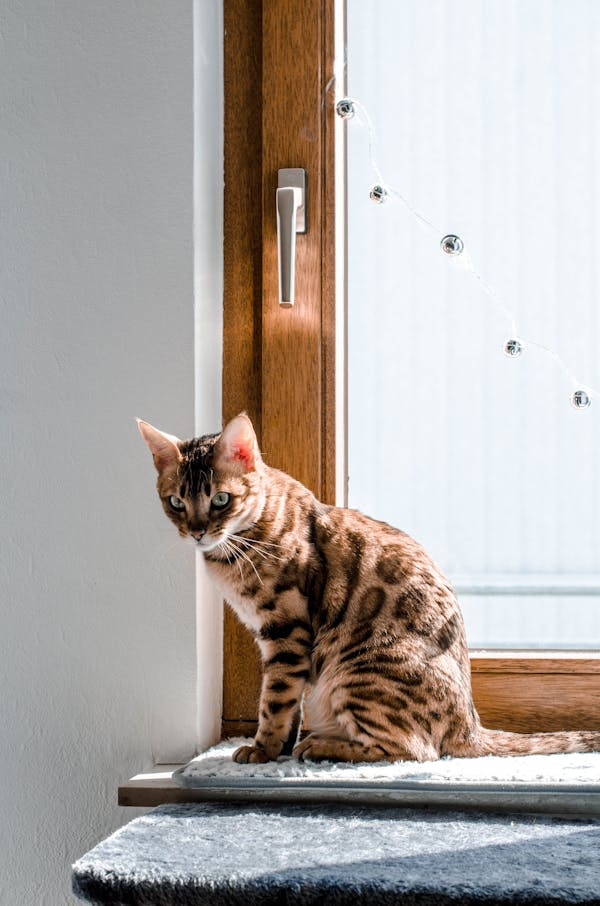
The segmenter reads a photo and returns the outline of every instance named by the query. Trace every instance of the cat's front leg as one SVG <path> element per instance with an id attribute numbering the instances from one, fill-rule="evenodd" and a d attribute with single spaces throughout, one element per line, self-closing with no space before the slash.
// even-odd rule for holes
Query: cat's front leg
<path id="1" fill-rule="evenodd" d="M 233 760 L 242 763 L 263 763 L 278 758 L 289 736 L 301 703 L 303 691 L 310 674 L 310 653 L 312 645 L 309 626 L 305 623 L 295 624 L 285 642 L 259 641 L 264 663 L 264 672 L 260 696 L 258 729 L 252 745 L 246 745 L 239 748 L 233 753 Z"/>

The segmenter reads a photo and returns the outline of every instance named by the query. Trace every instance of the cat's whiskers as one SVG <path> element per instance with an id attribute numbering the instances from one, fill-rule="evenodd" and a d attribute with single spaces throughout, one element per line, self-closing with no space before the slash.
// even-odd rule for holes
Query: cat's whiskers
<path id="1" fill-rule="evenodd" d="M 226 541 L 222 541 L 218 546 L 219 549 L 224 553 L 226 558 L 229 565 L 231 565 L 231 559 L 228 550 L 227 551 Z"/>
<path id="2" fill-rule="evenodd" d="M 262 579 L 256 568 L 256 567 L 252 560 L 244 551 L 240 551 L 240 554 L 244 560 L 246 560 L 251 566 L 255 573 L 255 574 L 259 581 L 262 586 L 264 584 Z"/>
<path id="3" fill-rule="evenodd" d="M 248 538 L 246 539 L 252 541 L 257 544 L 272 547 L 282 547 L 284 546 L 276 542 L 266 541 L 260 539 L 254 538 Z M 242 536 L 245 537 L 247 536 Z"/>
<path id="4" fill-rule="evenodd" d="M 272 548 L 278 548 L 284 551 L 288 551 L 290 549 L 284 545 L 273 543 L 260 541 L 257 539 L 247 538 L 243 538 L 248 542 L 259 547 L 263 547 L 268 550 Z"/>
<path id="5" fill-rule="evenodd" d="M 274 553 L 269 549 L 274 548 L 278 548 L 282 551 L 288 553 L 290 549 L 289 546 L 282 545 L 274 542 L 267 542 L 237 534 L 233 536 L 238 539 L 254 546 L 257 548 L 264 548 L 267 553 Z"/>
<path id="6" fill-rule="evenodd" d="M 248 549 L 252 550 L 264 559 L 273 561 L 286 562 L 288 558 L 280 557 L 276 556 L 271 550 L 263 550 L 258 546 L 254 539 L 250 539 L 244 538 L 238 535 L 232 535 L 231 537 L 243 545 Z"/>
<path id="7" fill-rule="evenodd" d="M 269 555 L 269 554 L 260 550 L 250 546 L 246 549 L 252 550 L 263 559 L 266 560 L 285 562 L 284 558 L 277 557 L 273 555 Z"/>
<path id="8" fill-rule="evenodd" d="M 231 562 L 229 558 L 230 553 L 234 555 L 234 561 L 238 567 L 240 574 L 240 578 L 243 582 L 243 573 L 241 564 L 237 556 L 238 552 L 234 545 L 227 539 L 224 539 L 220 545 L 225 552 L 229 563 L 231 566 Z"/>
<path id="9" fill-rule="evenodd" d="M 238 534 L 234 536 L 237 538 L 242 538 L 255 544 L 264 546 L 269 547 L 280 548 L 284 550 L 289 550 L 289 546 L 283 545 L 276 542 L 260 540 L 255 538 L 250 538 Z M 251 523 L 244 531 L 249 531 L 256 527 L 256 523 Z"/>
<path id="10" fill-rule="evenodd" d="M 241 557 L 248 562 L 254 571 L 261 585 L 264 584 L 262 579 L 259 574 L 252 560 L 242 548 L 238 547 L 232 539 L 237 536 L 228 536 L 227 542 L 233 549 L 239 557 Z M 240 565 L 239 560 L 238 561 L 238 565 Z"/>
<path id="11" fill-rule="evenodd" d="M 250 551 L 259 556 L 266 561 L 270 561 L 273 563 L 288 563 L 288 558 L 279 557 L 267 551 L 263 551 L 250 545 L 245 550 Z"/>

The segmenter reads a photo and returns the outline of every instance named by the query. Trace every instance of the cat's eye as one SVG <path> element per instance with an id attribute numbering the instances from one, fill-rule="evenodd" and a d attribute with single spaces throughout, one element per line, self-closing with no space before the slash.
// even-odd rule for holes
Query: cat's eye
<path id="1" fill-rule="evenodd" d="M 175 496 L 169 496 L 169 504 L 174 510 L 181 511 L 185 509 L 185 504 L 179 497 Z"/>
<path id="2" fill-rule="evenodd" d="M 216 509 L 221 509 L 227 506 L 231 500 L 231 496 L 229 493 L 222 491 L 216 493 L 213 497 L 211 501 L 211 505 Z"/>

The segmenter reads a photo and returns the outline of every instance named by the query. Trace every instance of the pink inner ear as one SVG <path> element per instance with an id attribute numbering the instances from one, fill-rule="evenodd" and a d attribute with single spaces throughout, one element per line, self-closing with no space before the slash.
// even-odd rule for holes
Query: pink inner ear
<path id="1" fill-rule="evenodd" d="M 248 469 L 252 467 L 254 459 L 251 443 L 246 443 L 242 441 L 237 441 L 232 445 L 231 452 L 231 460 L 241 462 Z"/>

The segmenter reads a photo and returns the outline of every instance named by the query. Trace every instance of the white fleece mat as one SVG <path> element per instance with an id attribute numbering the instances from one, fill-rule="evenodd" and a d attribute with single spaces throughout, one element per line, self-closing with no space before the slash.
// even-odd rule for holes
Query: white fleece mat
<path id="1" fill-rule="evenodd" d="M 593 794 L 600 799 L 600 753 L 515 756 L 511 757 L 489 756 L 474 758 L 445 758 L 432 762 L 356 763 L 300 762 L 290 757 L 280 757 L 277 761 L 264 764 L 237 764 L 230 759 L 236 747 L 252 740 L 239 738 L 226 740 L 199 755 L 174 774 L 173 779 L 179 786 L 187 788 L 227 787 L 232 788 L 315 787 L 369 789 L 398 788 L 497 790 L 576 791 Z"/>

